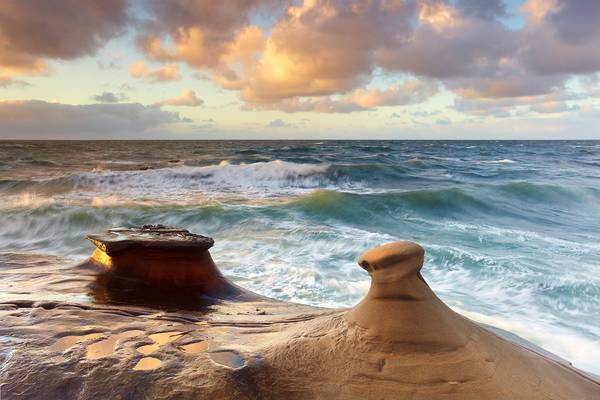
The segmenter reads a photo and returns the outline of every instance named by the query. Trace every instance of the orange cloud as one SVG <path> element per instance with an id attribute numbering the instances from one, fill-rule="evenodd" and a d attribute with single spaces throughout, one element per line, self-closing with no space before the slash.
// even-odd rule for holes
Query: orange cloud
<path id="1" fill-rule="evenodd" d="M 162 61 L 183 61 L 196 68 L 210 70 L 215 81 L 225 89 L 240 90 L 243 100 L 254 105 L 278 104 L 281 100 L 297 97 L 326 96 L 354 89 L 365 83 L 374 69 L 373 57 L 375 48 L 392 39 L 397 40 L 410 31 L 410 2 L 396 1 L 360 1 L 338 2 L 323 0 L 305 1 L 301 6 L 288 6 L 282 16 L 273 25 L 267 39 L 261 28 L 251 25 L 247 16 L 249 12 L 256 10 L 260 5 L 258 1 L 239 2 L 234 7 L 230 1 L 210 2 L 197 0 L 189 2 L 179 1 L 153 3 L 157 19 L 140 38 L 141 47 L 151 59 Z M 168 46 L 163 38 L 168 38 L 172 45 Z M 198 12 L 197 7 L 202 7 L 203 13 Z"/>
<path id="2" fill-rule="evenodd" d="M 143 60 L 139 60 L 131 65 L 129 69 L 131 76 L 145 79 L 150 82 L 159 82 L 180 80 L 181 78 L 178 65 L 174 63 L 167 64 L 155 70 L 152 70 L 148 68 Z"/>
<path id="3" fill-rule="evenodd" d="M 384 90 L 372 90 L 356 89 L 349 97 L 350 101 L 364 109 L 371 109 L 382 106 L 402 105 L 421 102 L 434 95 L 438 89 L 436 85 L 426 84 L 420 81 L 414 80 L 410 80 L 401 85 L 393 85 Z"/>
<path id="4" fill-rule="evenodd" d="M 558 0 L 528 0 L 521 6 L 521 10 L 526 13 L 530 22 L 537 23 L 541 22 L 545 17 L 549 13 L 557 8 L 558 4 Z"/>
<path id="5" fill-rule="evenodd" d="M 302 6 L 288 8 L 286 13 L 273 27 L 260 60 L 252 70 L 242 89 L 242 99 L 255 104 L 274 102 L 284 98 L 310 96 L 321 96 L 348 91 L 363 84 L 374 68 L 374 50 L 392 37 L 402 36 L 403 32 L 409 29 L 408 13 L 404 12 L 406 7 L 398 6 L 392 8 L 388 2 L 336 2 L 321 0 L 305 1 Z"/>
<path id="6" fill-rule="evenodd" d="M 298 111 L 343 112 L 368 110 L 392 104 L 409 104 L 429 98 L 424 86 L 411 93 L 410 88 L 393 86 L 383 90 L 365 89 L 377 75 L 412 77 L 423 85 L 428 81 L 441 83 L 463 100 L 518 98 L 548 95 L 565 86 L 566 80 L 576 74 L 588 74 L 600 70 L 600 52 L 589 50 L 600 47 L 600 9 L 585 1 L 553 0 L 526 0 L 521 9 L 527 20 L 522 28 L 510 29 L 503 20 L 508 15 L 503 0 L 288 0 L 284 1 L 268 0 L 148 0 L 128 9 L 132 12 L 143 11 L 130 26 L 135 30 L 138 45 L 148 58 L 162 65 L 152 69 L 142 60 L 130 65 L 131 75 L 149 82 L 181 80 L 178 62 L 183 62 L 224 89 L 238 91 L 248 108 L 265 108 Z M 126 0 L 3 0 L 0 9 L 0 86 L 25 84 L 15 77 L 47 73 L 47 60 L 67 60 L 93 54 L 109 40 L 120 34 L 133 19 L 128 16 Z M 189 95 L 182 102 L 196 103 Z"/>
<path id="7" fill-rule="evenodd" d="M 192 90 L 184 90 L 181 94 L 173 98 L 162 101 L 156 104 L 159 105 L 184 106 L 198 106 L 203 105 L 204 101 L 196 96 L 196 93 Z"/>
<path id="8" fill-rule="evenodd" d="M 121 33 L 129 19 L 126 13 L 126 0 L 104 0 L 100 2 L 91 0 L 34 1 L 30 0 L 4 0 L 0 8 L 0 76 L 5 78 L 18 75 L 34 75 L 46 72 L 45 59 L 60 59 L 67 60 L 94 53 L 107 41 Z"/>
<path id="9" fill-rule="evenodd" d="M 138 42 L 142 48 L 151 59 L 162 62 L 169 61 L 183 61 L 194 67 L 201 68 L 213 68 L 218 66 L 222 57 L 228 53 L 231 45 L 236 41 L 236 35 L 249 24 L 248 14 L 266 1 L 250 0 L 243 1 L 223 0 L 218 1 L 208 0 L 172 0 L 167 2 L 160 0 L 150 2 L 152 10 L 157 19 L 149 24 L 139 37 Z M 167 45 L 163 39 L 167 39 L 173 45 Z"/>
<path id="10" fill-rule="evenodd" d="M 413 104 L 423 102 L 438 92 L 438 85 L 412 80 L 399 85 L 392 85 L 383 90 L 377 89 L 357 89 L 342 97 L 323 96 L 317 97 L 298 98 L 282 99 L 276 103 L 272 103 L 257 105 L 248 105 L 247 108 L 276 109 L 286 112 L 308 112 L 331 113 L 344 113 L 373 110 L 379 107 L 403 105 Z"/>
<path id="11" fill-rule="evenodd" d="M 456 8 L 448 4 L 441 2 L 435 3 L 424 3 L 420 4 L 418 15 L 418 20 L 420 24 L 427 24 L 437 31 L 442 31 L 455 28 L 460 28 L 463 22 Z"/>

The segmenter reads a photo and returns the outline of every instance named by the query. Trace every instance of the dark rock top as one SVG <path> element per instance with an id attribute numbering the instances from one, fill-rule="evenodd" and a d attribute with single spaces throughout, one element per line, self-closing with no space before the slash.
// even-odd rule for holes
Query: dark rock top
<path id="1" fill-rule="evenodd" d="M 98 234 L 87 235 L 87 239 L 91 241 L 97 247 L 110 255 L 132 247 L 138 247 L 157 248 L 165 250 L 172 249 L 182 250 L 187 249 L 206 251 L 214 245 L 214 240 L 210 237 L 194 234 L 185 229 L 181 229 L 162 225 L 144 225 L 140 227 L 124 228 L 125 227 L 113 228 Z"/>

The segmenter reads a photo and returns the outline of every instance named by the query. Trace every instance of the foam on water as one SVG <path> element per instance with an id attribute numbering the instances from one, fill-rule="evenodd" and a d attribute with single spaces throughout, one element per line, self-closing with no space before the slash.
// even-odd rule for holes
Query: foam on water
<path id="1" fill-rule="evenodd" d="M 165 200 L 173 200 L 193 194 L 239 192 L 267 195 L 277 194 L 283 190 L 289 190 L 295 188 L 310 188 L 323 186 L 329 183 L 324 175 L 328 168 L 329 164 L 302 164 L 278 160 L 248 164 L 234 164 L 224 159 L 219 164 L 202 166 L 181 166 L 142 170 L 126 171 L 118 171 L 104 170 L 73 175 L 52 180 L 39 181 L 38 188 L 53 184 L 70 185 L 69 192 L 84 193 L 110 193 L 118 190 L 121 198 L 130 199 L 142 198 Z"/>

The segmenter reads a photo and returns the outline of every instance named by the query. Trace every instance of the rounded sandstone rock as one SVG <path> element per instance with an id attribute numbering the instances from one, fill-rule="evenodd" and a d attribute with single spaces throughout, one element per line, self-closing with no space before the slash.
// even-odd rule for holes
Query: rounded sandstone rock
<path id="1" fill-rule="evenodd" d="M 425 250 L 419 245 L 409 241 L 400 241 L 387 244 L 368 250 L 358 258 L 358 264 L 367 271 L 371 277 L 371 286 L 365 298 L 355 307 L 346 314 L 346 321 L 363 329 L 373 342 L 391 351 L 409 348 L 413 351 L 447 351 L 465 346 L 470 329 L 464 329 L 463 318 L 455 313 L 439 300 L 419 273 L 424 261 Z"/>
<path id="2" fill-rule="evenodd" d="M 360 266 L 369 272 L 373 272 L 385 268 L 402 268 L 408 273 L 418 272 L 422 268 L 425 251 L 421 246 L 413 242 L 407 241 L 400 241 L 396 242 L 390 243 L 368 250 L 359 257 L 357 261 Z"/>

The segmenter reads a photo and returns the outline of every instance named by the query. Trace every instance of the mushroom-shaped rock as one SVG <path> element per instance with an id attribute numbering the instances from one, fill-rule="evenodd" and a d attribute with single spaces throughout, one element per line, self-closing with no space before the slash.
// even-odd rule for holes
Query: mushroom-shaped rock
<path id="1" fill-rule="evenodd" d="M 365 252 L 358 260 L 359 265 L 370 273 L 371 287 L 364 299 L 352 309 L 318 317 L 286 328 L 279 340 L 270 341 L 264 356 L 277 379 L 271 385 L 281 398 L 301 399 L 316 398 L 364 399 L 409 399 L 498 400 L 597 399 L 600 394 L 600 385 L 590 376 L 555 358 L 551 358 L 525 341 L 517 342 L 501 331 L 488 328 L 459 315 L 439 300 L 420 274 L 425 252 L 418 244 L 404 241 L 384 245 Z"/>
<path id="2" fill-rule="evenodd" d="M 114 228 L 98 234 L 87 235 L 87 238 L 97 247 L 91 257 L 91 261 L 119 274 L 135 278 L 156 287 L 166 289 L 180 288 L 191 289 L 200 289 L 203 293 L 211 295 L 225 295 L 234 294 L 243 291 L 223 277 L 214 263 L 208 250 L 213 246 L 214 242 L 212 238 L 191 233 L 187 230 L 157 225 L 145 225 L 140 227 L 126 228 Z"/>
<path id="3" fill-rule="evenodd" d="M 364 300 L 346 315 L 347 320 L 365 329 L 368 336 L 386 346 L 397 350 L 403 347 L 408 347 L 413 351 L 432 351 L 447 351 L 463 346 L 467 340 L 468 330 L 463 329 L 464 318 L 454 312 L 435 296 L 420 274 L 424 258 L 424 249 L 416 243 L 405 241 L 386 244 L 366 252 L 358 258 L 359 265 L 368 271 L 371 276 L 371 287 Z"/>
<path id="4" fill-rule="evenodd" d="M 361 359 L 380 359 L 385 367 L 374 368 L 378 373 L 369 372 L 369 366 L 351 372 L 357 376 L 372 376 L 371 385 L 380 380 L 386 382 L 387 387 L 359 388 L 352 396 L 372 395 L 376 392 L 378 398 L 415 399 L 441 398 L 456 399 L 591 399 L 600 397 L 600 385 L 590 376 L 555 358 L 551 358 L 531 346 L 516 343 L 503 338 L 500 331 L 492 331 L 458 314 L 445 305 L 433 292 L 420 274 L 424 258 L 424 249 L 415 243 L 404 241 L 387 244 L 370 250 L 359 257 L 358 262 L 371 275 L 371 287 L 364 300 L 344 315 L 354 337 L 350 342 L 363 344 Z"/>

